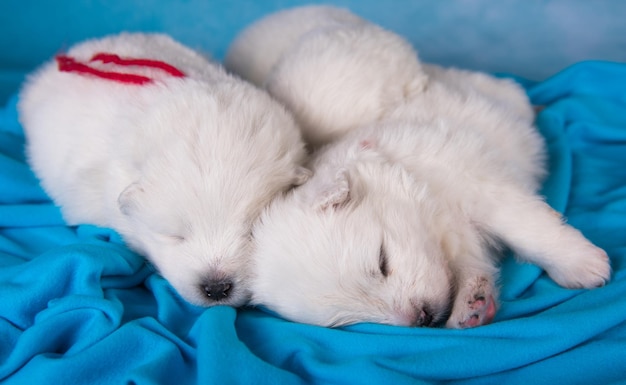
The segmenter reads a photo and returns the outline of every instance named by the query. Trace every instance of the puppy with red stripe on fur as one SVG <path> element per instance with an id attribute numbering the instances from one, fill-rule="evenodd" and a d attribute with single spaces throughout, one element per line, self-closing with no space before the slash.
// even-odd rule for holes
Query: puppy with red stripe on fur
<path id="1" fill-rule="evenodd" d="M 26 136 L 28 158 L 43 187 L 60 207 L 67 222 L 72 225 L 87 223 L 110 227 L 118 231 L 132 248 L 145 256 L 186 300 L 205 307 L 216 304 L 243 305 L 249 298 L 248 280 L 251 248 L 251 227 L 263 208 L 277 195 L 307 179 L 309 172 L 301 167 L 306 155 L 300 132 L 289 113 L 264 92 L 224 72 L 222 68 L 166 36 L 158 34 L 122 34 L 80 43 L 43 66 L 28 79 L 20 95 L 19 112 Z"/>
<path id="2" fill-rule="evenodd" d="M 497 258 L 501 243 L 511 248 L 520 259 L 538 264 L 559 284 L 569 288 L 590 288 L 602 285 L 611 275 L 607 254 L 566 223 L 536 193 L 545 172 L 545 145 L 533 125 L 533 112 L 522 89 L 514 83 L 481 74 L 421 64 L 407 41 L 342 9 L 325 6 L 309 6 L 280 12 L 264 18 L 243 31 L 232 45 L 226 59 L 226 67 L 264 88 L 293 111 L 309 144 L 318 149 L 310 163 L 314 177 L 271 205 L 254 228 L 256 243 L 252 283 L 254 303 L 263 304 L 292 320 L 331 326 L 362 322 L 426 326 L 444 323 L 451 328 L 472 327 L 492 322 L 497 309 Z"/>

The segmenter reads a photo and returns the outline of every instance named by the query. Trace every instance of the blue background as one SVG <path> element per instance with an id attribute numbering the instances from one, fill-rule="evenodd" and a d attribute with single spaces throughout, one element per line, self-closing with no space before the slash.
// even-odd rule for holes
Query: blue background
<path id="1" fill-rule="evenodd" d="M 541 80 L 580 60 L 597 59 L 626 62 L 626 1 L 616 0 L 440 0 L 415 0 L 375 1 L 339 0 L 325 2 L 348 7 L 356 13 L 408 38 L 418 50 L 424 61 L 492 72 L 505 72 L 535 80 Z M 249 23 L 265 14 L 284 8 L 312 2 L 299 0 L 183 0 L 177 1 L 155 0 L 78 0 L 72 1 L 2 0 L 0 7 L 0 103 L 19 86 L 25 73 L 54 54 L 83 39 L 121 31 L 163 31 L 192 47 L 206 51 L 220 60 L 234 36 Z"/>

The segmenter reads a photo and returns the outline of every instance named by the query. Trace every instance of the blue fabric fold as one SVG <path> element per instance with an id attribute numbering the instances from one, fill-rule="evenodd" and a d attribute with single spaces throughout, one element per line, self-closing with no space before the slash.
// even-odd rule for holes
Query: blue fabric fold
<path id="1" fill-rule="evenodd" d="M 66 227 L 58 209 L 42 190 L 24 158 L 24 136 L 17 120 L 15 96 L 0 112 L 0 381 L 4 384 L 131 384 L 193 384 L 197 383 L 258 384 L 382 384 L 424 384 L 444 382 L 463 384 L 549 384 L 618 383 L 626 380 L 626 167 L 626 64 L 583 61 L 542 82 L 525 85 L 533 103 L 545 106 L 536 122 L 547 140 L 550 156 L 550 174 L 542 191 L 549 203 L 612 257 L 612 282 L 596 290 L 570 290 L 559 287 L 536 266 L 518 263 L 511 255 L 502 262 L 502 304 L 493 324 L 466 330 L 393 327 L 385 325 L 361 324 L 335 329 L 292 323 L 260 309 L 219 307 L 204 309 L 187 304 L 141 257 L 128 249 L 114 231 L 89 225 Z"/>

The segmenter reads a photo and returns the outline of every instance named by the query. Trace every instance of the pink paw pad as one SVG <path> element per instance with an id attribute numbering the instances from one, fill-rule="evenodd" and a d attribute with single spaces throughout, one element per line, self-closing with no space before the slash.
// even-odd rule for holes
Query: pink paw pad
<path id="1" fill-rule="evenodd" d="M 495 317 L 496 309 L 494 297 L 490 295 L 487 299 L 484 297 L 478 297 L 468 303 L 469 308 L 475 311 L 467 319 L 459 323 L 460 328 L 467 328 L 474 327 L 491 323 Z"/>

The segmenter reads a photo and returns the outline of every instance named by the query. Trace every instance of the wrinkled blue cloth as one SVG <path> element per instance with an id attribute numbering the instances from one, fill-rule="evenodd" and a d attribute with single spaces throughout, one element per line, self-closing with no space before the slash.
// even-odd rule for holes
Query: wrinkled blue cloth
<path id="1" fill-rule="evenodd" d="M 602 384 L 626 381 L 626 64 L 584 61 L 526 89 L 535 104 L 544 105 L 537 124 L 549 143 L 551 157 L 550 176 L 542 190 L 551 204 L 566 215 L 570 223 L 609 253 L 614 271 L 611 283 L 596 290 L 569 290 L 559 287 L 536 266 L 518 263 L 509 256 L 502 263 L 502 305 L 493 324 L 468 330 L 413 328 L 366 324 L 334 329 L 291 323 L 259 309 L 197 308 L 180 299 L 166 281 L 154 273 L 140 256 L 128 250 L 115 232 L 92 226 L 67 227 L 23 159 L 24 136 L 17 121 L 14 98 L 0 113 L 0 382 L 7 384 L 188 384 L 202 383 L 247 384 L 413 384 L 449 381 L 461 384 Z"/>

